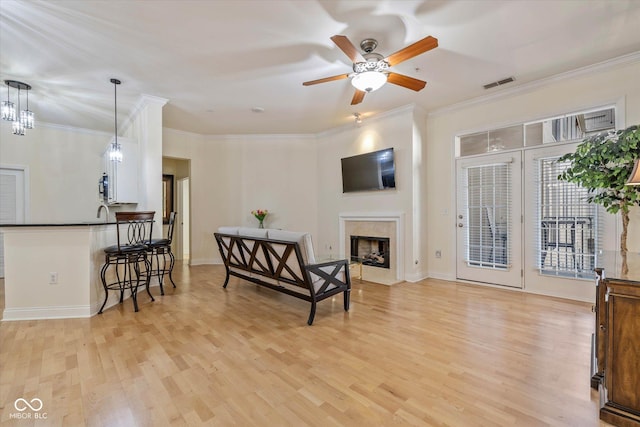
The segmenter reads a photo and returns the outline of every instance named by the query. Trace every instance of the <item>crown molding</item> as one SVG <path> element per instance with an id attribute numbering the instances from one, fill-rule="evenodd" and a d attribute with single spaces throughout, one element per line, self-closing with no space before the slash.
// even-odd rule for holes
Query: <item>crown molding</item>
<path id="1" fill-rule="evenodd" d="M 309 139 L 316 140 L 317 136 L 316 134 L 227 134 L 223 135 L 215 134 L 208 134 L 210 135 L 205 135 L 206 137 L 217 140 L 254 140 L 258 141 L 271 140 L 290 140 Z"/>
<path id="2" fill-rule="evenodd" d="M 75 127 L 71 126 L 57 124 L 44 122 L 37 122 L 37 126 L 36 129 L 40 128 L 44 128 L 85 134 L 108 137 L 113 136 L 113 132 L 108 132 L 97 130 L 92 129 Z M 34 130 L 28 130 L 31 132 Z"/>
<path id="3" fill-rule="evenodd" d="M 417 108 L 416 104 L 411 103 L 389 110 L 380 112 L 368 113 L 361 113 L 361 117 L 363 121 L 361 126 L 364 127 L 367 125 L 367 121 L 374 120 L 378 121 L 378 120 L 402 114 L 408 112 L 415 111 Z M 334 135 L 354 128 L 354 124 L 351 119 L 349 122 L 343 125 L 316 133 L 315 136 L 319 138 Z"/>
<path id="4" fill-rule="evenodd" d="M 437 109 L 433 110 L 428 113 L 428 117 L 435 117 L 492 101 L 507 98 L 532 91 L 551 84 L 582 76 L 594 74 L 609 70 L 618 67 L 640 62 L 640 50 L 632 53 L 624 55 L 605 61 L 593 64 L 545 78 L 523 84 L 516 87 L 508 88 L 496 93 L 484 95 Z"/>

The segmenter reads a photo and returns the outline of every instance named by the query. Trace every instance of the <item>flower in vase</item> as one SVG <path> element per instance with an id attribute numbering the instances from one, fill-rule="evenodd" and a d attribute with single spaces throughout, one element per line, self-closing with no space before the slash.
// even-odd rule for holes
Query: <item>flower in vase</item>
<path id="1" fill-rule="evenodd" d="M 259 228 L 263 228 L 263 222 L 268 213 L 268 210 L 257 209 L 259 210 L 255 210 L 251 211 L 251 213 L 259 222 Z"/>

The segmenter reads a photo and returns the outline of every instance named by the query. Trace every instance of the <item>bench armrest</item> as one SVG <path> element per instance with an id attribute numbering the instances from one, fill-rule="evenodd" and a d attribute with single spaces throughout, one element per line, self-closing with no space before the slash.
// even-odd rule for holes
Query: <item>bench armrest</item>
<path id="1" fill-rule="evenodd" d="M 351 286 L 349 267 L 348 269 L 349 263 L 346 259 L 336 260 L 306 265 L 304 266 L 307 273 L 312 284 L 319 279 L 313 280 L 312 274 L 321 279 L 322 283 L 319 287 L 311 286 L 316 289 L 314 293 L 319 294 L 325 292 L 332 284 L 335 288 L 339 288 L 345 290 L 350 290 Z M 341 277 L 341 272 L 342 270 L 344 279 Z"/>

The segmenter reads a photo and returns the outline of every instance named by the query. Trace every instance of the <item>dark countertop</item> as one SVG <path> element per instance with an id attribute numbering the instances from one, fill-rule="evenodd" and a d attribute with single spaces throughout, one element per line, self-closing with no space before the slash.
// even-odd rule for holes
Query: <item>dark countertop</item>
<path id="1" fill-rule="evenodd" d="M 85 222 L 80 222 L 58 223 L 34 223 L 12 224 L 0 224 L 0 228 L 17 227 L 58 227 L 81 226 L 95 226 L 116 224 L 116 222 L 110 222 L 98 221 L 92 222 L 89 221 Z"/>

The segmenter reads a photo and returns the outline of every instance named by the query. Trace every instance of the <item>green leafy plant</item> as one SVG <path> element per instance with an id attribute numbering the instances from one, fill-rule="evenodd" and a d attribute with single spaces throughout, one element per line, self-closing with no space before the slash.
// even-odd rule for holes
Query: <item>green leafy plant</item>
<path id="1" fill-rule="evenodd" d="M 637 124 L 622 130 L 607 132 L 588 137 L 577 147 L 575 152 L 564 155 L 558 161 L 570 161 L 571 165 L 563 173 L 558 176 L 559 180 L 575 183 L 587 189 L 590 194 L 588 201 L 601 205 L 610 213 L 614 214 L 621 213 L 623 226 L 620 243 L 620 251 L 625 254 L 627 250 L 627 231 L 629 220 L 629 210 L 631 206 L 640 205 L 640 186 L 631 186 L 626 184 L 632 172 L 635 160 L 640 158 L 640 130 Z"/>

